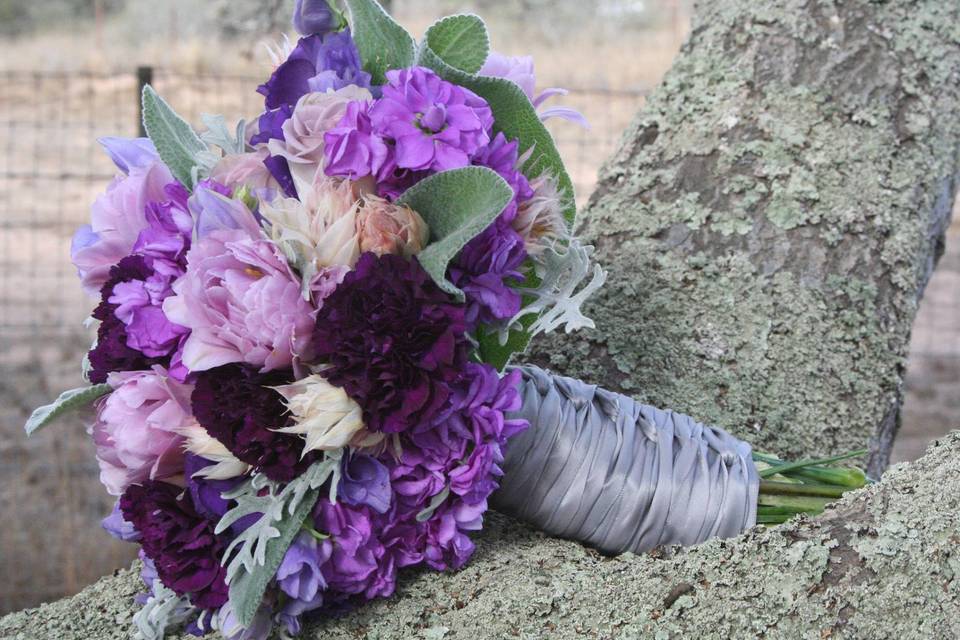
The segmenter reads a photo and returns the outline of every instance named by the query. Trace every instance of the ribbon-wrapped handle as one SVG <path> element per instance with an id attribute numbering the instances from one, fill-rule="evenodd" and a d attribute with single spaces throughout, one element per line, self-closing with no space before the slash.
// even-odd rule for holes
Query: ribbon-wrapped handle
<path id="1" fill-rule="evenodd" d="M 505 455 L 500 489 L 491 496 L 491 507 L 556 536 L 580 541 L 605 553 L 645 552 L 662 545 L 691 545 L 716 537 L 732 537 L 755 524 L 759 483 L 750 445 L 715 427 L 704 425 L 687 416 L 639 404 L 630 398 L 571 378 L 556 376 L 535 366 L 521 367 L 523 407 L 516 415 L 530 421 L 530 428 L 511 439 Z"/>

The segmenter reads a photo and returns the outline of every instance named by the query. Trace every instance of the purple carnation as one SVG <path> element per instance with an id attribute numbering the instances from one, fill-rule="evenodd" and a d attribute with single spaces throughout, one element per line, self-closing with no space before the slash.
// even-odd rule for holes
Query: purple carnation
<path id="1" fill-rule="evenodd" d="M 465 336 L 466 326 L 463 307 L 455 304 L 431 279 L 418 262 L 389 254 L 380 257 L 366 252 L 318 311 L 313 338 L 317 359 L 328 364 L 323 374 L 330 383 L 340 387 L 364 409 L 364 421 L 370 431 L 400 432 L 432 416 L 445 404 L 449 394 L 445 381 L 455 379 L 467 360 L 469 345 Z"/>
<path id="2" fill-rule="evenodd" d="M 285 106 L 292 108 L 303 95 L 312 92 L 322 92 L 339 89 L 348 85 L 355 85 L 366 88 L 370 87 L 371 76 L 363 70 L 358 51 L 349 30 L 323 35 L 312 35 L 301 38 L 287 59 L 277 67 L 269 80 L 258 88 L 258 92 L 265 96 L 266 109 L 275 109 Z"/>
<path id="3" fill-rule="evenodd" d="M 345 113 L 336 127 L 325 133 L 324 138 L 325 170 L 327 175 L 343 177 L 355 180 L 371 175 L 380 180 L 386 179 L 393 173 L 395 166 L 390 149 L 387 144 L 378 134 L 374 133 L 369 111 L 372 103 L 360 101 L 353 101 L 347 105 Z"/>
<path id="4" fill-rule="evenodd" d="M 221 564 L 224 547 L 224 539 L 214 534 L 214 524 L 196 512 L 189 494 L 178 487 L 164 482 L 148 480 L 141 485 L 130 485 L 120 499 L 120 507 L 124 517 L 141 535 L 142 550 L 154 563 L 160 580 L 177 594 L 188 595 L 192 604 L 198 608 L 211 609 L 222 606 L 227 600 L 226 570 Z"/>
<path id="5" fill-rule="evenodd" d="M 301 457 L 304 441 L 296 436 L 274 431 L 287 425 L 288 420 L 282 396 L 271 388 L 289 383 L 294 379 L 290 370 L 278 370 L 258 374 L 256 368 L 248 365 L 231 364 L 196 373 L 195 387 L 191 398 L 194 415 L 201 426 L 240 460 L 249 464 L 273 480 L 287 482 L 302 474 L 317 457 L 315 451 Z"/>
<path id="6" fill-rule="evenodd" d="M 341 502 L 333 503 L 322 497 L 314 508 L 314 522 L 317 530 L 329 534 L 333 542 L 330 558 L 322 565 L 321 570 L 329 590 L 327 595 L 332 602 L 342 602 L 352 596 L 361 595 L 367 599 L 392 595 L 395 587 L 396 566 L 391 555 L 378 538 L 372 514 L 366 507 L 348 505 Z"/>

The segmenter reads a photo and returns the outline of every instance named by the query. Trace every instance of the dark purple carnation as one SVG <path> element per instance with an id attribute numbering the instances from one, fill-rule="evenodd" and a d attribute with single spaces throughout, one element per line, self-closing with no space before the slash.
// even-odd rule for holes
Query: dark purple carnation
<path id="1" fill-rule="evenodd" d="M 228 592 L 225 580 L 225 568 L 221 566 L 224 544 L 223 539 L 214 534 L 214 523 L 206 519 L 196 511 L 189 494 L 178 487 L 164 482 L 148 480 L 141 485 L 130 485 L 120 499 L 120 508 L 126 521 L 131 522 L 141 536 L 142 551 L 154 563 L 158 575 L 163 584 L 179 595 L 188 595 L 192 604 L 200 609 L 215 609 L 226 603 Z"/>
<path id="2" fill-rule="evenodd" d="M 265 98 L 266 109 L 276 109 L 285 105 L 292 108 L 302 96 L 308 93 L 335 90 L 351 85 L 370 87 L 371 76 L 363 70 L 358 51 L 349 30 L 323 35 L 312 35 L 301 38 L 287 59 L 277 67 L 269 80 L 257 89 Z"/>
<path id="3" fill-rule="evenodd" d="M 456 378 L 467 360 L 469 346 L 465 334 L 464 308 L 458 305 L 434 283 L 418 262 L 389 254 L 380 257 L 366 252 L 318 311 L 313 337 L 317 358 L 330 366 L 322 374 L 333 384 L 340 387 L 362 407 L 367 428 L 373 431 L 400 432 L 428 419 L 444 406 L 449 396 L 447 382 Z"/>
<path id="4" fill-rule="evenodd" d="M 293 373 L 288 370 L 276 370 L 259 374 L 256 367 L 239 364 L 228 364 L 195 374 L 195 386 L 191 397 L 193 413 L 200 425 L 240 460 L 249 464 L 273 480 L 287 482 L 301 474 L 317 457 L 314 451 L 301 458 L 304 440 L 296 436 L 273 431 L 288 425 L 287 411 L 281 395 L 271 388 L 293 382 Z"/>

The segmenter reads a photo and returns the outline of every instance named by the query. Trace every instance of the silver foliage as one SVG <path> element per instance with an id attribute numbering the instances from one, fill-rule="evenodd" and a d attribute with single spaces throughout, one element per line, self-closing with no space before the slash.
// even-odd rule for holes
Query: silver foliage
<path id="1" fill-rule="evenodd" d="M 134 632 L 132 636 L 134 640 L 163 640 L 167 629 L 180 625 L 196 613 L 196 608 L 191 605 L 185 596 L 178 596 L 171 590 L 163 585 L 159 579 L 154 579 L 152 587 L 152 592 L 144 606 L 133 616 Z"/>
<path id="2" fill-rule="evenodd" d="M 567 334 L 581 328 L 594 328 L 594 322 L 583 314 L 581 308 L 586 299 L 601 287 L 606 279 L 606 274 L 599 265 L 591 263 L 591 256 L 594 250 L 593 246 L 580 244 L 575 238 L 565 246 L 558 242 L 537 257 L 537 275 L 542 279 L 539 286 L 520 290 L 525 299 L 531 300 L 510 321 L 499 335 L 501 344 L 505 344 L 511 327 L 516 328 L 520 326 L 520 319 L 528 315 L 539 316 L 528 329 L 532 336 L 553 331 L 562 326 Z M 591 280 L 583 284 L 589 275 Z"/>

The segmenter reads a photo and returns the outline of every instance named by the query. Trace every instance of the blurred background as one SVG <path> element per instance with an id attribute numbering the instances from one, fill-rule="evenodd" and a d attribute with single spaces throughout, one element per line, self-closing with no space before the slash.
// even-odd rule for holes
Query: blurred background
<path id="1" fill-rule="evenodd" d="M 82 383 L 78 365 L 94 334 L 82 324 L 95 304 L 80 291 L 69 257 L 69 241 L 76 227 L 88 221 L 90 203 L 114 175 L 114 169 L 94 140 L 102 135 L 136 136 L 139 81 L 146 77 L 183 116 L 197 123 L 201 113 L 221 113 L 230 121 L 257 116 L 263 100 L 254 90 L 272 71 L 265 47 L 286 32 L 294 0 L 0 0 L 0 243 L 0 511 L 5 519 L 0 535 L 0 614 L 63 597 L 130 562 L 134 548 L 112 540 L 98 525 L 113 503 L 100 486 L 94 452 L 79 418 L 54 426 L 27 441 L 21 427 L 33 408 Z M 550 122 L 583 204 L 590 195 L 600 163 L 611 153 L 621 133 L 670 64 L 688 31 L 691 0 L 432 0 L 392 0 L 391 11 L 418 37 L 438 16 L 471 10 L 488 19 L 495 49 L 508 54 L 534 54 L 540 87 L 567 87 L 571 94 L 555 102 L 578 108 L 593 124 L 589 132 L 565 122 Z M 929 440 L 960 424 L 960 316 L 956 293 L 960 288 L 960 222 L 950 229 L 946 253 L 922 303 L 910 355 L 904 425 L 895 455 L 897 461 L 917 458 Z"/>

